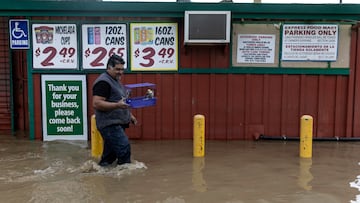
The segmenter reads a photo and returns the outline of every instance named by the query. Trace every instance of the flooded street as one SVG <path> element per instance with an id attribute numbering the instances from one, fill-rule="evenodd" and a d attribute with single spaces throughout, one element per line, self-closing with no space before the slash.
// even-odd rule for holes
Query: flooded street
<path id="1" fill-rule="evenodd" d="M 40 203 L 44 202 L 75 203 L 83 202 L 158 203 L 309 203 L 360 203 L 360 142 L 327 142 L 323 141 L 313 142 L 313 157 L 309 159 L 299 159 L 299 141 L 206 141 L 205 158 L 192 158 L 192 140 L 150 141 L 143 141 L 131 140 L 133 163 L 126 165 L 101 168 L 96 164 L 98 160 L 91 157 L 90 144 L 86 142 L 66 141 L 58 141 L 46 142 L 20 139 L 10 136 L 1 136 L 0 141 L 0 190 L 1 202 L 15 203 L 22 202 Z"/>

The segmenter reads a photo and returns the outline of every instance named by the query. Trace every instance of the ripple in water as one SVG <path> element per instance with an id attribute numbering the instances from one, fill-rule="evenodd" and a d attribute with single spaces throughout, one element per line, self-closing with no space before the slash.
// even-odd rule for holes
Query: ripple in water
<path id="1" fill-rule="evenodd" d="M 350 184 L 350 187 L 355 188 L 359 189 L 357 190 L 360 191 L 360 176 L 357 176 L 357 180 L 356 178 L 353 182 L 348 183 Z M 356 199 L 355 200 L 351 200 L 350 203 L 360 203 L 360 195 L 356 195 Z M 360 163 L 359 164 L 360 166 Z"/>
<path id="2" fill-rule="evenodd" d="M 127 164 L 112 166 L 106 167 L 102 167 L 92 160 L 87 160 L 84 164 L 77 168 L 68 168 L 67 171 L 71 173 L 93 174 L 98 175 L 104 175 L 109 176 L 120 177 L 124 175 L 125 174 L 131 174 L 131 173 L 140 169 L 147 169 L 146 165 L 144 163 L 136 161 L 136 160 L 131 163 Z"/>
<path id="3" fill-rule="evenodd" d="M 115 177 L 120 178 L 125 175 L 129 175 L 139 170 L 148 169 L 144 163 L 136 161 L 136 160 L 129 164 L 117 165 L 106 167 L 102 167 L 98 165 L 95 161 L 91 160 L 86 161 L 81 165 L 77 167 L 66 165 L 63 161 L 59 160 L 54 160 L 49 167 L 38 169 L 32 169 L 19 171 L 9 170 L 7 174 L 3 174 L 4 176 L 0 177 L 0 181 L 1 180 L 8 183 L 21 182 L 48 180 L 51 178 L 58 178 L 76 175 L 99 175 Z"/>

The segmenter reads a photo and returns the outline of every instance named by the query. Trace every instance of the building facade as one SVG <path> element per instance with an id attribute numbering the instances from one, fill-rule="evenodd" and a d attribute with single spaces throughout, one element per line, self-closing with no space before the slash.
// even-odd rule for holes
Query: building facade
<path id="1" fill-rule="evenodd" d="M 208 3 L 152 3 L 106 2 L 6 1 L 0 7 L 0 52 L 1 56 L 0 107 L 0 129 L 5 135 L 24 130 L 30 139 L 43 139 L 53 131 L 57 135 L 85 134 L 90 137 L 90 119 L 94 112 L 91 105 L 91 85 L 105 67 L 101 61 L 112 53 L 122 54 L 127 62 L 127 71 L 123 80 L 124 84 L 149 83 L 156 84 L 157 105 L 132 110 L 139 120 L 139 125 L 128 130 L 131 139 L 155 140 L 168 139 L 191 139 L 193 132 L 193 118 L 197 113 L 205 116 L 206 139 L 231 140 L 251 140 L 261 135 L 279 137 L 299 137 L 301 115 L 311 115 L 314 119 L 314 138 L 337 138 L 356 139 L 360 137 L 360 105 L 358 59 L 360 5 L 330 4 L 325 5 Z M 231 11 L 230 41 L 222 43 L 185 43 L 185 11 Z M 28 20 L 29 48 L 13 49 L 12 31 L 20 31 L 11 26 L 10 20 Z M 62 101 L 56 102 L 57 90 L 55 84 L 66 85 L 66 90 L 72 86 L 81 88 L 77 94 L 61 94 Z M 81 97 L 82 101 L 75 101 L 76 110 L 67 110 L 62 102 L 71 101 L 70 97 Z M 217 27 L 216 23 L 205 19 L 205 27 Z M 141 41 L 143 27 L 149 34 Z M 95 37 L 97 28 L 102 30 L 99 39 Z"/>

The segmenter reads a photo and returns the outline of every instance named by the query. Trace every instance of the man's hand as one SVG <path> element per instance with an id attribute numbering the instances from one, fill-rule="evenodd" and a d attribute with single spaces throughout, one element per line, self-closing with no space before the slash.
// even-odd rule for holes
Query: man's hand
<path id="1" fill-rule="evenodd" d="M 125 99 L 121 99 L 118 103 L 119 108 L 123 108 L 124 109 L 129 108 L 130 105 L 126 103 Z"/>
<path id="2" fill-rule="evenodd" d="M 135 116 L 131 114 L 131 123 L 135 125 L 137 124 L 137 120 Z"/>

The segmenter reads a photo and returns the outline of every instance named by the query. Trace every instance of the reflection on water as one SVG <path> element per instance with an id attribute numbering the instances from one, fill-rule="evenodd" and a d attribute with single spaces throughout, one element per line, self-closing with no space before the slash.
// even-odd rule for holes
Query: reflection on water
<path id="1" fill-rule="evenodd" d="M 313 177 L 310 170 L 312 165 L 312 159 L 310 158 L 299 158 L 299 162 L 300 170 L 299 174 L 298 181 L 299 186 L 306 190 L 311 190 L 312 188 L 312 187 L 310 183 L 313 178 Z"/>
<path id="2" fill-rule="evenodd" d="M 194 157 L 193 160 L 193 174 L 192 178 L 193 186 L 194 190 L 201 192 L 205 192 L 207 189 L 206 182 L 203 177 L 203 172 L 202 172 L 205 166 L 205 158 L 203 157 Z"/>
<path id="3" fill-rule="evenodd" d="M 313 142 L 313 157 L 309 159 L 299 158 L 299 142 L 293 141 L 206 141 L 206 157 L 192 158 L 192 140 L 170 141 L 132 141 L 133 157 L 133 163 L 120 166 L 115 165 L 105 168 L 99 167 L 96 161 L 91 155 L 88 142 L 62 141 L 45 142 L 37 141 L 30 141 L 7 136 L 0 136 L 0 195 L 3 202 L 29 202 L 33 203 L 52 202 L 87 202 L 184 203 L 197 203 L 202 202 L 213 203 L 310 203 L 342 203 L 346 202 L 360 203 L 360 156 L 360 142 Z"/>

